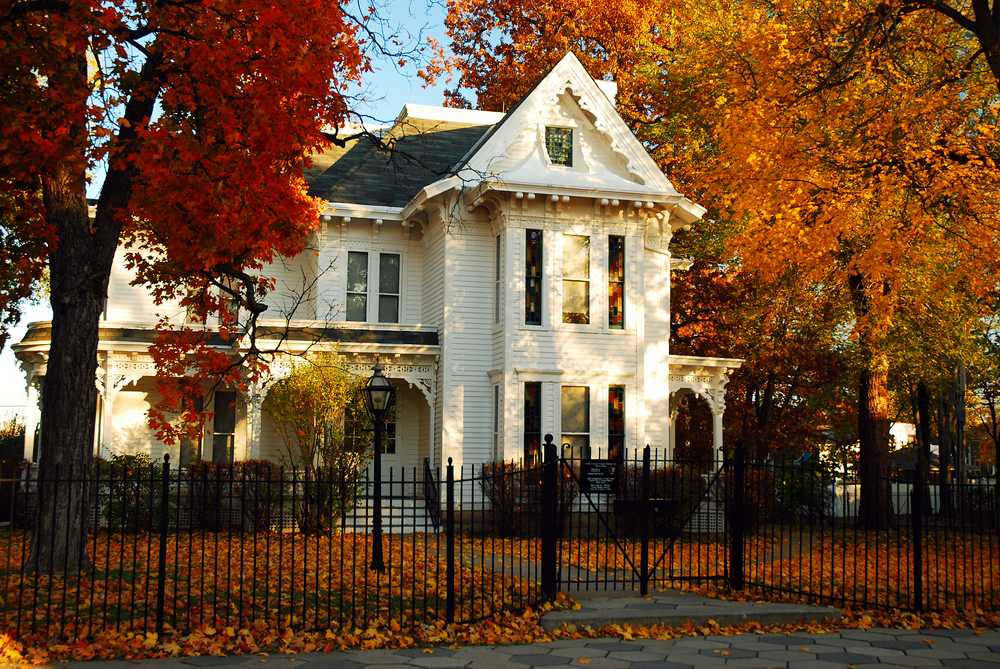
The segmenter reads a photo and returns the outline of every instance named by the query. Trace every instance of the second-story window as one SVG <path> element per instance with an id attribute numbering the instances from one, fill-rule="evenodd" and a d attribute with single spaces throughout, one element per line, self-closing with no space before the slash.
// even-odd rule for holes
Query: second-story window
<path id="1" fill-rule="evenodd" d="M 609 245 L 608 295 L 609 299 L 608 328 L 613 329 L 624 329 L 624 287 L 625 281 L 624 270 L 624 236 L 609 236 Z"/>
<path id="2" fill-rule="evenodd" d="M 400 255 L 381 253 L 380 257 L 379 270 L 379 286 L 378 323 L 399 323 L 399 315 L 400 271 Z"/>
<path id="3" fill-rule="evenodd" d="M 348 321 L 358 321 L 363 322 L 367 320 L 368 267 L 368 252 L 348 252 L 347 288 L 347 313 L 346 317 Z"/>
<path id="4" fill-rule="evenodd" d="M 575 235 L 563 235 L 563 323 L 590 324 L 590 237 Z"/>
<path id="5" fill-rule="evenodd" d="M 346 309 L 346 321 L 367 322 L 370 318 L 380 323 L 398 323 L 400 319 L 401 259 L 400 254 L 382 253 L 376 255 L 377 265 L 370 268 L 370 256 L 369 252 L 351 251 L 348 255 Z M 369 289 L 377 285 L 378 293 L 373 295 L 374 307 L 369 315 Z"/>
<path id="6" fill-rule="evenodd" d="M 541 230 L 526 230 L 525 288 L 525 325 L 541 325 L 542 316 L 541 312 L 542 292 L 542 243 L 543 239 Z"/>

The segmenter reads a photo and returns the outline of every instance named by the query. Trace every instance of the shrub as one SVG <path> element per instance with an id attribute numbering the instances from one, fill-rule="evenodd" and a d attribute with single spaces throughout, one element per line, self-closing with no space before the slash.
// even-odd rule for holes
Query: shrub
<path id="1" fill-rule="evenodd" d="M 832 512 L 835 496 L 833 492 L 833 474 L 813 458 L 804 466 L 778 466 L 773 469 L 774 499 L 774 522 L 797 522 L 804 519 L 811 525 Z"/>
<path id="2" fill-rule="evenodd" d="M 103 515 L 109 529 L 126 532 L 159 531 L 162 514 L 162 492 L 163 470 L 162 464 L 151 460 L 147 453 L 114 455 L 110 461 L 97 459 L 96 470 L 92 479 L 92 500 L 98 510 L 99 515 Z"/>
<path id="3" fill-rule="evenodd" d="M 480 487 L 490 506 L 491 531 L 497 536 L 515 536 L 520 533 L 522 522 L 521 506 L 529 501 L 525 497 L 525 472 L 517 461 L 504 462 L 483 463 L 480 474 Z"/>
<path id="4" fill-rule="evenodd" d="M 672 536 L 680 531 L 684 523 L 699 504 L 705 492 L 707 485 L 699 469 L 683 467 L 666 467 L 650 470 L 650 499 L 672 499 L 678 502 L 678 511 L 675 516 L 663 518 L 655 518 L 653 527 L 656 536 Z"/>
<path id="5" fill-rule="evenodd" d="M 755 533 L 760 526 L 771 521 L 775 508 L 775 478 L 771 471 L 747 467 L 743 501 L 732 500 L 728 495 L 726 499 L 727 517 L 730 523 L 740 523 L 745 533 L 750 534 Z M 730 485 L 726 490 L 731 494 L 732 489 Z"/>
<path id="6" fill-rule="evenodd" d="M 357 467 L 352 465 L 312 467 L 294 475 L 292 489 L 293 514 L 300 531 L 308 535 L 329 534 L 335 529 L 341 517 L 354 508 L 357 496 L 363 483 L 359 480 L 360 474 Z"/>
<path id="7" fill-rule="evenodd" d="M 284 484 L 282 480 L 283 470 L 278 464 L 265 460 L 255 459 L 245 461 L 235 462 L 233 466 L 233 495 L 240 500 L 243 528 L 251 532 L 267 532 L 272 528 L 277 520 L 278 512 L 283 496 Z"/>
<path id="8" fill-rule="evenodd" d="M 187 466 L 182 477 L 181 492 L 193 526 L 210 531 L 217 531 L 225 526 L 225 500 L 231 494 L 232 474 L 232 467 L 227 464 L 216 463 L 211 461 L 200 460 L 191 463 Z"/>

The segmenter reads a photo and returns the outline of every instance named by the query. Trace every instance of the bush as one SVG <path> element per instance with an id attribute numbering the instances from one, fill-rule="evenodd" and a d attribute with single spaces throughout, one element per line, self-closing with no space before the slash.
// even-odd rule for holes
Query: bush
<path id="1" fill-rule="evenodd" d="M 233 495 L 240 500 L 243 526 L 248 532 L 269 532 L 277 520 L 278 512 L 283 496 L 284 486 L 282 468 L 275 463 L 266 460 L 255 459 L 233 463 Z"/>
<path id="2" fill-rule="evenodd" d="M 515 536 L 520 533 L 522 524 L 522 505 L 529 501 L 525 496 L 525 472 L 517 461 L 504 462 L 483 463 L 480 473 L 480 486 L 483 493 L 490 503 L 491 532 L 498 536 Z"/>
<path id="3" fill-rule="evenodd" d="M 293 514 L 300 531 L 308 535 L 329 534 L 335 529 L 341 517 L 353 509 L 362 484 L 359 480 L 360 474 L 357 467 L 352 465 L 315 467 L 295 475 L 292 488 Z"/>
<path id="4" fill-rule="evenodd" d="M 683 524 L 697 507 L 706 490 L 707 484 L 699 469 L 680 467 L 665 467 L 650 471 L 650 499 L 672 499 L 678 502 L 678 513 L 671 517 L 655 518 L 653 527 L 655 536 L 666 537 L 672 536 L 681 531 Z"/>
<path id="5" fill-rule="evenodd" d="M 835 496 L 833 492 L 833 474 L 813 458 L 804 466 L 779 466 L 774 468 L 773 482 L 774 490 L 774 522 L 794 523 L 804 520 L 811 525 L 820 521 L 826 515 L 832 513 Z"/>
<path id="6" fill-rule="evenodd" d="M 233 471 L 230 465 L 201 460 L 190 463 L 183 472 L 181 489 L 184 500 L 184 506 L 188 509 L 192 525 L 204 530 L 217 531 L 226 526 L 225 500 L 231 493 L 231 488 Z"/>
<path id="7" fill-rule="evenodd" d="M 771 471 L 747 467 L 743 502 L 726 497 L 727 517 L 730 523 L 740 523 L 745 533 L 750 534 L 755 533 L 760 526 L 771 521 L 775 508 L 775 478 Z M 731 486 L 726 489 L 731 493 Z"/>
<path id="8" fill-rule="evenodd" d="M 103 516 L 109 529 L 126 532 L 159 531 L 162 514 L 162 492 L 163 470 L 162 464 L 151 460 L 147 453 L 114 455 L 110 461 L 97 459 L 94 475 L 92 479 L 92 500 L 98 510 L 98 514 Z"/>

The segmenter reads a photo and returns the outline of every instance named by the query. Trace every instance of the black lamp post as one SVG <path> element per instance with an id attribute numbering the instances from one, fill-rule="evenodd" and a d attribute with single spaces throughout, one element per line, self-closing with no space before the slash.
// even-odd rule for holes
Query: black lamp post
<path id="1" fill-rule="evenodd" d="M 366 407 L 374 425 L 374 467 L 375 477 L 373 547 L 370 569 L 381 574 L 385 573 L 382 549 L 381 458 L 381 443 L 383 422 L 394 401 L 395 390 L 388 380 L 382 373 L 382 367 L 377 358 L 373 369 L 373 374 L 363 389 Z"/>

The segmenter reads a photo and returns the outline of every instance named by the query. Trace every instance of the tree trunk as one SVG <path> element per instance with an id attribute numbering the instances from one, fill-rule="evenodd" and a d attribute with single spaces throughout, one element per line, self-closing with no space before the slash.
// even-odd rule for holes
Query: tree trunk
<path id="1" fill-rule="evenodd" d="M 872 354 L 870 367 L 861 373 L 859 383 L 859 432 L 860 446 L 859 469 L 861 499 L 859 508 L 858 525 L 864 528 L 878 530 L 896 529 L 897 523 L 891 502 L 891 490 L 889 478 L 889 459 L 888 454 L 889 432 L 888 358 L 884 353 Z"/>
<path id="2" fill-rule="evenodd" d="M 921 442 L 918 448 L 918 456 L 917 465 L 924 482 L 924 502 L 922 507 L 924 515 L 928 515 L 932 509 L 929 488 L 926 484 L 929 480 L 930 448 L 930 430 L 929 397 L 926 384 L 921 380 L 917 385 L 916 401 L 918 424 L 918 432 Z"/>
<path id="3" fill-rule="evenodd" d="M 940 512 L 947 517 L 952 517 L 954 513 L 951 486 L 951 421 L 949 408 L 950 404 L 944 398 L 942 392 L 937 397 L 938 410 L 939 456 Z"/>
<path id="4" fill-rule="evenodd" d="M 155 51 L 146 58 L 138 87 L 143 93 L 132 96 L 125 107 L 125 123 L 116 141 L 119 148 L 109 166 L 93 222 L 89 215 L 85 192 L 85 160 L 86 122 L 82 110 L 88 94 L 86 57 L 81 52 L 75 70 L 64 73 L 64 89 L 80 91 L 80 121 L 65 129 L 81 143 L 79 155 L 66 157 L 43 175 L 43 194 L 47 221 L 55 228 L 59 240 L 49 257 L 52 317 L 51 345 L 41 400 L 39 504 L 25 571 L 50 574 L 77 573 L 90 567 L 86 547 L 89 516 L 90 472 L 93 458 L 97 401 L 96 373 L 99 337 L 99 322 L 113 262 L 137 171 L 132 156 L 137 128 L 147 124 L 160 88 L 155 84 L 163 60 Z"/>
<path id="5" fill-rule="evenodd" d="M 966 483 L 966 464 L 967 460 L 966 443 L 966 403 L 967 373 L 964 363 L 958 363 L 955 367 L 954 399 L 956 430 L 955 434 L 956 470 L 956 478 L 961 490 L 961 486 Z"/>
<path id="6" fill-rule="evenodd" d="M 867 277 L 854 273 L 849 278 L 853 307 L 862 331 L 859 338 L 862 358 L 866 364 L 859 377 L 859 405 L 858 412 L 860 500 L 858 514 L 858 527 L 877 530 L 896 529 L 897 522 L 891 503 L 891 489 L 889 479 L 889 428 L 888 357 L 880 348 L 868 322 L 871 306 L 871 282 Z M 888 287 L 882 284 L 880 290 L 887 291 Z"/>

